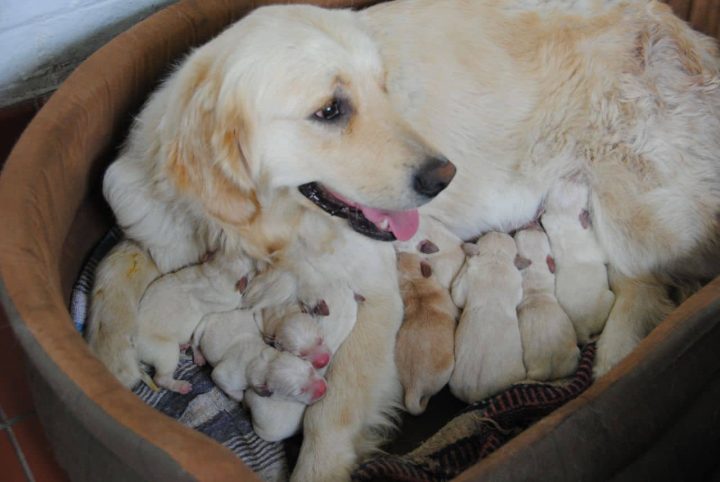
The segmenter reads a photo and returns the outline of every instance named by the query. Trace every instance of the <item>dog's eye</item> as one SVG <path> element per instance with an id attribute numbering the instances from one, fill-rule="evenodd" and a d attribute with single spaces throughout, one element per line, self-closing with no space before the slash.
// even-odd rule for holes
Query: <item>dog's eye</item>
<path id="1" fill-rule="evenodd" d="M 343 109 L 342 102 L 338 99 L 333 99 L 332 101 L 321 109 L 317 111 L 313 114 L 313 117 L 319 120 L 326 121 L 332 121 L 337 119 L 343 115 Z"/>

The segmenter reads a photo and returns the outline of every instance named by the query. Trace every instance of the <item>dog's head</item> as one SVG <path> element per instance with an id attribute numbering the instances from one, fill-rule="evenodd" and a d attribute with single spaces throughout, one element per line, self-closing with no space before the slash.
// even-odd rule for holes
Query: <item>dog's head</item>
<path id="1" fill-rule="evenodd" d="M 141 115 L 127 151 L 134 155 L 158 159 L 146 182 L 167 183 L 172 194 L 190 201 L 189 212 L 199 209 L 226 228 L 260 231 L 258 216 L 274 210 L 287 217 L 289 204 L 348 218 L 353 229 L 380 240 L 406 239 L 414 235 L 418 222 L 416 208 L 432 199 L 448 185 L 455 173 L 455 166 L 420 138 L 393 108 L 386 87 L 386 73 L 377 47 L 361 27 L 356 16 L 349 11 L 331 11 L 309 6 L 283 6 L 259 9 L 192 53 L 157 93 Z"/>

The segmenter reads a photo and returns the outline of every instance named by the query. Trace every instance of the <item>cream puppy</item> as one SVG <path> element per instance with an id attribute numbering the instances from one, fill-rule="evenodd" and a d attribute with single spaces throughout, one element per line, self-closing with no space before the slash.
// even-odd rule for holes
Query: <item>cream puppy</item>
<path id="1" fill-rule="evenodd" d="M 214 368 L 211 375 L 216 384 L 225 392 L 236 400 L 242 400 L 246 389 L 250 388 L 261 396 L 293 401 L 303 404 L 313 403 L 323 397 L 327 388 L 325 380 L 316 372 L 308 362 L 288 353 L 278 351 L 264 343 L 254 315 L 246 310 L 235 310 L 228 312 L 211 314 L 206 316 L 194 334 L 194 343 L 198 344 L 209 362 Z"/>
<path id="2" fill-rule="evenodd" d="M 439 221 L 432 217 L 421 213 L 419 227 L 417 233 L 409 241 L 396 241 L 394 244 L 397 251 L 415 253 L 420 255 L 422 259 L 430 263 L 434 277 L 444 289 L 449 290 L 453 280 L 461 268 L 465 260 L 465 254 L 462 249 L 463 241 L 449 230 Z"/>
<path id="3" fill-rule="evenodd" d="M 265 339 L 281 350 L 285 350 L 309 361 L 323 374 L 331 358 L 351 331 L 357 319 L 358 303 L 362 302 L 363 297 L 355 293 L 343 280 L 338 278 L 337 269 L 331 257 L 312 257 L 297 258 L 283 268 L 271 269 L 255 278 L 248 289 L 247 303 L 263 307 L 269 301 L 263 297 L 264 293 L 282 286 L 292 295 L 290 300 L 281 305 L 266 307 L 262 310 L 260 325 Z M 298 433 L 306 406 L 298 402 L 267 399 L 251 396 L 245 401 L 251 412 L 254 429 L 259 436 L 270 441 L 281 440 Z"/>
<path id="4" fill-rule="evenodd" d="M 615 298 L 609 288 L 605 254 L 597 242 L 590 220 L 588 209 L 589 190 L 585 184 L 569 181 L 560 181 L 550 192 L 545 202 L 545 212 L 542 217 L 541 221 L 549 240 L 556 266 L 555 277 L 555 294 L 560 304 L 571 320 L 580 343 L 587 343 L 592 336 L 601 332 L 612 308 Z"/>
<path id="5" fill-rule="evenodd" d="M 455 337 L 455 367 L 450 380 L 450 389 L 455 396 L 469 403 L 483 399 L 525 378 L 526 372 L 523 362 L 523 351 L 516 309 L 522 298 L 521 276 L 514 264 L 517 253 L 515 243 L 509 235 L 497 232 L 491 232 L 480 238 L 476 244 L 467 243 L 462 246 L 469 257 L 452 285 L 452 297 L 455 304 L 463 310 Z"/>
<path id="6" fill-rule="evenodd" d="M 521 270 L 523 295 L 518 310 L 518 316 L 525 364 L 528 377 L 535 380 L 546 380 L 559 378 L 570 375 L 576 368 L 580 354 L 574 329 L 572 323 L 558 302 L 555 296 L 554 262 L 546 234 L 538 226 L 518 231 L 515 236 L 518 256 L 516 262 Z"/>
<path id="7" fill-rule="evenodd" d="M 404 389 L 404 401 L 406 409 L 413 415 L 419 415 L 425 411 L 429 398 L 441 390 L 449 381 L 454 365 L 454 339 L 458 311 L 451 298 L 449 291 L 442 286 L 433 272 L 432 265 L 416 254 L 400 252 L 397 257 L 400 290 L 404 304 L 404 319 L 397 336 L 395 351 L 395 358 L 401 383 Z"/>
<path id="8" fill-rule="evenodd" d="M 173 379 L 173 373 L 179 361 L 179 345 L 190 341 L 193 333 L 204 316 L 209 313 L 233 310 L 241 304 L 242 294 L 248 282 L 248 276 L 253 269 L 252 264 L 248 259 L 240 256 L 226 257 L 218 257 L 201 264 L 192 265 L 158 278 L 149 285 L 138 305 L 138 330 L 135 343 L 139 360 L 155 367 L 154 381 L 157 385 L 179 393 L 188 393 L 192 387 L 189 382 Z M 193 355 L 197 364 L 206 362 L 196 348 Z"/>

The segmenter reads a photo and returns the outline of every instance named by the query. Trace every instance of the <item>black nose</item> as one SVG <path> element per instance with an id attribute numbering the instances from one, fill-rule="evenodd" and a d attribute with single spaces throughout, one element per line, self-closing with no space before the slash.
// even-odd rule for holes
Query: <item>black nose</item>
<path id="1" fill-rule="evenodd" d="M 437 158 L 429 158 L 414 176 L 413 187 L 416 192 L 427 197 L 434 197 L 447 187 L 447 186 L 453 178 L 456 172 L 456 168 L 453 163 L 442 157 Z"/>

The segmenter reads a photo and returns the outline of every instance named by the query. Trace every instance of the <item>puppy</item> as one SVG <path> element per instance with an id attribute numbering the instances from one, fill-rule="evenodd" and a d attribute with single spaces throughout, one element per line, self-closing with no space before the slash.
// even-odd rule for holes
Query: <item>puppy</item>
<path id="1" fill-rule="evenodd" d="M 448 290 L 443 288 L 434 274 L 431 265 L 416 254 L 400 252 L 397 257 L 400 289 L 405 309 L 403 323 L 398 331 L 395 352 L 395 357 L 401 384 L 404 388 L 404 401 L 406 409 L 413 415 L 419 415 L 425 411 L 429 398 L 441 390 L 449 380 L 454 366 L 454 339 L 458 311 L 451 298 Z"/>
<path id="2" fill-rule="evenodd" d="M 324 368 L 329 362 L 333 352 L 325 343 L 323 334 L 319 324 L 314 317 L 303 308 L 299 302 L 283 304 L 278 307 L 267 308 L 262 311 L 261 329 L 265 342 L 282 351 L 286 351 L 308 361 L 317 369 Z"/>
<path id="3" fill-rule="evenodd" d="M 248 277 L 252 270 L 252 263 L 246 258 L 238 256 L 227 258 L 218 257 L 207 262 L 187 267 L 159 278 L 149 285 L 138 306 L 138 332 L 136 340 L 137 355 L 140 361 L 148 363 L 155 367 L 154 381 L 157 385 L 179 393 L 188 393 L 192 387 L 189 382 L 173 379 L 173 373 L 179 361 L 179 345 L 190 340 L 193 333 L 204 316 L 209 313 L 233 310 L 241 304 L 242 293 L 247 285 Z M 200 352 L 195 348 L 194 355 L 195 362 L 201 365 L 206 362 Z"/>
<path id="4" fill-rule="evenodd" d="M 587 186 L 576 182 L 564 181 L 557 184 L 550 192 L 545 202 L 545 211 L 541 220 L 548 237 L 555 262 L 555 294 L 560 304 L 571 320 L 580 343 L 587 343 L 592 336 L 601 332 L 615 300 L 614 294 L 609 289 L 605 254 L 598 244 L 593 231 L 587 206 L 589 193 Z"/>
<path id="5" fill-rule="evenodd" d="M 414 237 L 407 241 L 396 241 L 394 244 L 397 251 L 419 254 L 421 258 L 428 262 L 432 268 L 432 272 L 434 277 L 444 289 L 449 290 L 453 280 L 461 268 L 465 260 L 465 254 L 462 248 L 463 241 L 449 230 L 439 221 L 429 216 L 421 214 L 419 228 Z"/>
<path id="6" fill-rule="evenodd" d="M 268 346 L 264 343 L 253 314 L 246 310 L 235 310 L 228 312 L 211 314 L 206 316 L 194 334 L 194 343 L 198 344 L 210 364 L 214 367 L 211 375 L 216 384 L 226 393 L 234 399 L 241 401 L 247 388 L 251 388 L 260 396 L 293 401 L 306 405 L 315 402 L 324 396 L 327 386 L 325 381 L 308 362 Z"/>
<path id="7" fill-rule="evenodd" d="M 517 253 L 515 244 L 510 236 L 499 232 L 491 232 L 480 238 L 476 244 L 467 243 L 462 246 L 468 257 L 452 286 L 452 297 L 455 304 L 463 310 L 455 338 L 455 367 L 450 380 L 450 389 L 455 396 L 469 403 L 483 399 L 526 377 L 521 339 L 516 309 L 522 298 L 521 276 L 513 262 Z"/>
<path id="8" fill-rule="evenodd" d="M 518 256 L 516 262 L 521 270 L 523 295 L 517 310 L 523 349 L 523 357 L 528 377 L 535 380 L 548 380 L 569 376 L 576 368 L 580 354 L 574 329 L 572 323 L 558 302 L 555 296 L 554 261 L 551 255 L 549 242 L 545 233 L 538 227 L 518 231 L 515 236 Z"/>

